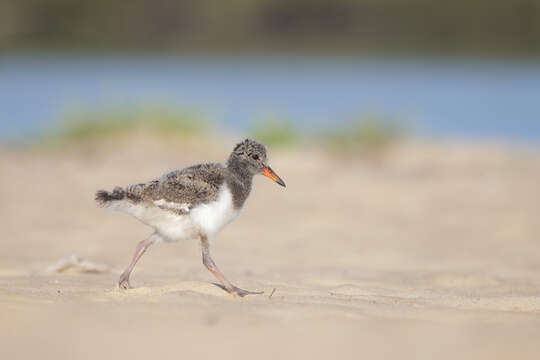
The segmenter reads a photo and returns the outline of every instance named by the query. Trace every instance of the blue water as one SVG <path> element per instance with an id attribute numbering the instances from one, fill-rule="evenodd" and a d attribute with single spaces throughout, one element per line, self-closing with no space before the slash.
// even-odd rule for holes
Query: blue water
<path id="1" fill-rule="evenodd" d="M 269 114 L 284 116 L 305 129 L 330 127 L 361 114 L 374 114 L 389 117 L 424 135 L 435 136 L 496 138 L 532 142 L 540 142 L 540 64 L 532 62 L 479 60 L 442 61 L 324 58 L 265 58 L 261 57 L 221 58 L 118 56 L 99 57 L 93 56 L 27 54 L 0 57 L 0 139 L 22 138 L 35 135 L 56 125 L 59 117 L 72 108 L 101 107 L 111 105 L 132 106 L 138 103 L 154 103 L 200 109 L 224 128 L 230 130 L 245 130 Z"/>

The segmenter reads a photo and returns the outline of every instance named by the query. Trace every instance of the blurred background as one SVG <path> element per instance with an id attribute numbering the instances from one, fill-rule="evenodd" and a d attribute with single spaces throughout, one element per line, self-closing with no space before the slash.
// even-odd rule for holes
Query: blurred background
<path id="1" fill-rule="evenodd" d="M 280 0 L 172 1 L 0 0 L 0 284 L 0 358 L 90 359 L 115 357 L 146 358 L 307 358 L 492 359 L 539 359 L 540 311 L 540 188 L 540 0 L 382 0 L 284 1 Z M 170 170 L 205 161 L 224 161 L 235 143 L 247 136 L 267 144 L 273 169 L 288 183 L 285 190 L 260 177 L 241 216 L 221 233 L 212 250 L 214 259 L 230 280 L 243 289 L 266 291 L 264 295 L 233 300 L 211 283 L 215 280 L 202 265 L 197 241 L 152 247 L 137 265 L 131 281 L 135 288 L 124 293 L 116 289 L 117 277 L 132 256 L 135 245 L 152 231 L 128 216 L 107 213 L 95 205 L 94 191 L 149 181 Z"/>
<path id="2" fill-rule="evenodd" d="M 0 50 L 1 140 L 18 140 L 42 134 L 76 117 L 92 118 L 144 111 L 194 112 L 224 131 L 253 131 L 256 126 L 271 120 L 292 125 L 297 131 L 313 133 L 351 121 L 387 119 L 418 134 L 483 138 L 537 142 L 540 135 L 538 100 L 540 92 L 540 68 L 537 60 L 540 52 L 540 0 L 438 2 L 419 0 L 354 1 L 350 0 L 320 1 L 234 0 L 224 2 L 206 1 L 131 1 L 128 7 L 123 1 L 3 0 L 0 4 Z"/>

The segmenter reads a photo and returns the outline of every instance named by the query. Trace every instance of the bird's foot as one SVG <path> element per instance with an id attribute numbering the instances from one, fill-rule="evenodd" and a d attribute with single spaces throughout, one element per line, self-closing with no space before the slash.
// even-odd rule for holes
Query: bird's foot
<path id="1" fill-rule="evenodd" d="M 222 284 L 218 283 L 214 283 L 212 284 L 231 294 L 235 296 L 243 297 L 247 295 L 254 295 L 263 294 L 264 292 L 265 291 L 256 292 L 252 291 L 244 290 L 233 285 L 230 285 L 227 287 Z"/>
<path id="2" fill-rule="evenodd" d="M 236 296 L 243 297 L 247 295 L 255 295 L 262 294 L 265 292 L 263 291 L 259 291 L 261 292 L 256 291 L 252 291 L 244 290 L 235 286 L 233 286 L 233 288 L 229 290 L 228 288 L 227 290 L 228 292 Z"/>
<path id="3" fill-rule="evenodd" d="M 123 290 L 131 289 L 132 287 L 129 281 L 129 275 L 127 275 L 123 273 L 120 277 L 118 283 L 119 288 Z"/>

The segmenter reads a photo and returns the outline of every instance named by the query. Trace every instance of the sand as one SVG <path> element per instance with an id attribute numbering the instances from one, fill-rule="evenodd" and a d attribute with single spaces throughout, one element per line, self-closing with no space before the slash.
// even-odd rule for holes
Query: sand
<path id="1" fill-rule="evenodd" d="M 253 193 L 240 217 L 220 234 L 212 249 L 214 260 L 231 281 L 242 288 L 265 291 L 264 295 L 234 298 L 212 284 L 216 280 L 202 265 L 197 241 L 153 246 L 143 257 L 132 275 L 133 290 L 121 291 L 115 287 L 120 270 L 128 263 L 136 244 L 152 231 L 135 219 L 98 208 L 92 199 L 96 189 L 147 181 L 167 171 L 201 161 L 223 161 L 232 141 L 210 146 L 203 143 L 131 138 L 124 141 L 42 149 L 0 149 L 0 180 L 2 243 L 0 254 L 0 359 L 80 359 L 147 358 L 292 359 L 376 358 L 423 359 L 540 359 L 540 191 L 540 151 L 496 144 L 409 142 L 377 160 L 343 158 L 310 148 L 271 151 L 271 166 L 288 183 L 285 190 L 263 177 L 256 179 Z M 104 266 L 97 272 L 80 271 L 76 266 L 62 272 L 46 271 L 52 265 L 72 255 Z"/>

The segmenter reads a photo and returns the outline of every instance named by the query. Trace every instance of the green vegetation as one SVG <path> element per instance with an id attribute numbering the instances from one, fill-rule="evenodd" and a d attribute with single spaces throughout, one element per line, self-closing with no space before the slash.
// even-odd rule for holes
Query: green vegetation
<path id="1" fill-rule="evenodd" d="M 268 145 L 273 146 L 287 147 L 294 145 L 299 142 L 299 137 L 297 129 L 290 121 L 279 120 L 260 121 L 255 127 L 251 135 L 254 139 Z"/>
<path id="2" fill-rule="evenodd" d="M 192 138 L 197 139 L 208 135 L 211 129 L 211 124 L 196 112 L 155 106 L 141 106 L 133 108 L 116 107 L 100 108 L 102 109 L 69 111 L 63 116 L 59 127 L 54 131 L 42 137 L 36 144 L 44 145 L 91 144 L 97 141 L 140 135 L 147 136 Z M 394 122 L 378 117 L 362 117 L 325 131 L 307 131 L 301 137 L 299 129 L 291 121 L 279 116 L 257 122 L 248 136 L 269 146 L 289 148 L 301 144 L 320 144 L 329 152 L 347 157 L 360 157 L 375 159 L 384 154 L 405 137 L 405 130 Z"/>
<path id="3" fill-rule="evenodd" d="M 365 155 L 369 156 L 381 154 L 390 148 L 405 137 L 405 133 L 404 129 L 389 121 L 372 118 L 364 120 L 357 120 L 336 130 L 332 130 L 322 135 L 322 141 L 330 151 L 342 153 L 357 154 Z"/>
<path id="4" fill-rule="evenodd" d="M 151 107 L 138 107 L 134 109 L 118 108 L 110 108 L 99 110 L 91 110 L 69 111 L 61 120 L 59 129 L 49 139 L 63 141 L 78 141 L 99 140 L 104 138 L 117 137 L 136 132 L 141 132 L 163 136 L 181 136 L 186 137 L 202 135 L 208 131 L 210 125 L 201 115 L 179 109 L 173 109 L 153 106 Z"/>

